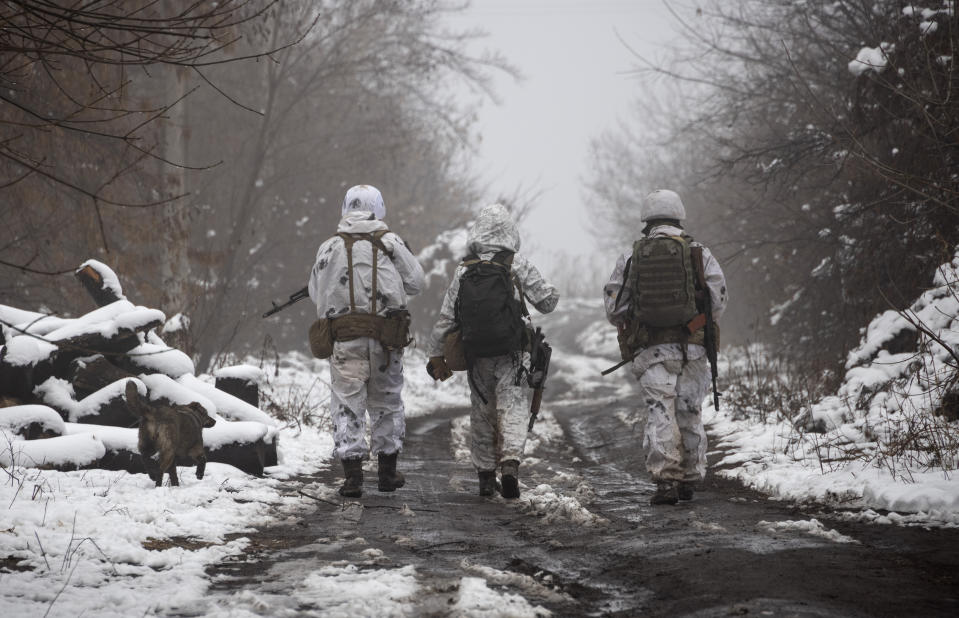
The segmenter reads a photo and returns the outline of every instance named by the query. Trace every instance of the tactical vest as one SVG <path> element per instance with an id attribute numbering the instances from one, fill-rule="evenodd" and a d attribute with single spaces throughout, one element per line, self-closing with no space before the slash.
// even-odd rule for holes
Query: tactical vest
<path id="1" fill-rule="evenodd" d="M 379 230 L 372 233 L 337 233 L 342 238 L 347 252 L 350 313 L 332 319 L 330 327 L 334 341 L 347 341 L 363 337 L 375 338 L 387 349 L 401 349 L 413 341 L 410 332 L 411 319 L 407 310 L 392 310 L 385 316 L 377 316 L 377 291 L 378 251 L 391 255 L 381 239 L 390 230 Z M 357 313 L 356 309 L 354 285 L 353 250 L 354 243 L 361 240 L 370 242 L 372 246 L 372 274 L 370 300 L 370 313 Z"/>
<path id="2" fill-rule="evenodd" d="M 700 283 L 695 260 L 702 259 L 701 250 L 691 247 L 692 237 L 684 236 L 644 237 L 634 243 L 632 255 L 627 265 L 625 288 L 630 291 L 631 299 L 626 326 L 620 333 L 620 346 L 625 358 L 634 355 L 639 349 L 663 343 L 700 344 L 704 342 L 704 321 L 702 317 L 701 302 L 697 302 L 697 294 L 708 293 L 704 281 Z"/>

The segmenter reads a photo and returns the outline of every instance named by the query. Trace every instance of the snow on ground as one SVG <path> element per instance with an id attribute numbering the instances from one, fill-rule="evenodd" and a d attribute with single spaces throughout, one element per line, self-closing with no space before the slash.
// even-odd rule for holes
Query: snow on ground
<path id="1" fill-rule="evenodd" d="M 533 606 L 521 596 L 493 590 L 488 587 L 486 580 L 480 577 L 465 577 L 460 580 L 458 599 L 452 607 L 452 615 L 468 618 L 498 618 L 507 616 L 513 618 L 538 618 L 552 615 L 550 611 L 540 606 Z"/>
<path id="2" fill-rule="evenodd" d="M 838 543 L 859 543 L 857 540 L 842 534 L 833 529 L 827 530 L 821 522 L 814 518 L 809 520 L 768 522 L 770 521 L 759 521 L 758 526 L 770 532 L 775 532 L 785 530 L 794 530 L 806 533 L 812 536 L 823 538 Z"/>
<path id="3" fill-rule="evenodd" d="M 729 411 L 717 414 L 708 403 L 703 411 L 709 432 L 717 438 L 709 447 L 725 455 L 717 464 L 721 469 L 716 473 L 739 480 L 744 484 L 777 498 L 801 502 L 814 501 L 850 508 L 862 508 L 915 514 L 909 519 L 896 518 L 876 521 L 929 524 L 936 523 L 959 527 L 959 479 L 954 472 L 909 470 L 909 480 L 902 477 L 903 470 L 894 473 L 887 468 L 876 467 L 872 462 L 856 459 L 849 461 L 824 461 L 828 437 L 817 434 L 800 433 L 790 422 L 782 420 L 758 423 L 754 420 L 733 420 Z"/>
<path id="4" fill-rule="evenodd" d="M 751 411 L 734 409 L 728 404 L 715 411 L 708 396 L 703 416 L 711 433 L 719 438 L 710 446 L 723 454 L 720 472 L 775 497 L 800 501 L 813 500 L 864 511 L 855 517 L 883 523 L 959 526 L 959 422 L 936 414 L 955 394 L 957 370 L 955 353 L 959 348 L 959 251 L 951 261 L 940 266 L 929 289 L 903 312 L 887 311 L 877 316 L 864 330 L 860 345 L 849 353 L 844 380 L 837 393 L 817 400 L 793 417 L 776 410 L 759 420 Z M 727 350 L 727 367 L 744 366 L 744 358 L 757 353 L 753 348 L 747 352 Z M 911 350 L 891 352 L 884 347 L 898 340 L 912 346 Z M 732 388 L 751 388 L 744 373 L 743 383 Z M 766 365 L 761 353 L 756 366 Z"/>
<path id="5" fill-rule="evenodd" d="M 154 488 L 148 476 L 101 470 L 58 472 L 16 467 L 6 468 L 0 498 L 6 507 L 0 537 L 0 557 L 19 560 L 18 571 L 0 574 L 0 614 L 7 616 L 39 615 L 62 616 L 122 616 L 189 611 L 200 604 L 208 586 L 204 571 L 205 566 L 241 552 L 246 542 L 241 538 L 230 539 L 226 536 L 250 530 L 255 526 L 289 516 L 306 499 L 284 495 L 277 481 L 269 478 L 257 479 L 223 464 L 209 463 L 202 482 L 185 473 L 179 487 Z M 177 537 L 189 539 L 188 548 L 167 544 L 162 540 Z"/>
<path id="6" fill-rule="evenodd" d="M 284 482 L 296 476 L 312 473 L 329 465 L 333 444 L 329 422 L 329 364 L 296 353 L 280 359 L 279 368 L 248 359 L 245 374 L 261 384 L 263 408 L 286 412 L 274 421 L 279 432 L 279 463 L 257 479 L 225 464 L 208 463 L 204 480 L 196 480 L 191 469 L 181 469 L 181 486 L 156 488 L 147 475 L 103 470 L 64 472 L 26 467 L 24 458 L 43 459 L 51 456 L 30 452 L 29 446 L 42 441 L 24 441 L 12 434 L 3 433 L 0 502 L 4 507 L 0 541 L 0 615 L 119 616 L 179 613 L 190 615 L 242 615 L 257 607 L 257 599 L 211 601 L 205 567 L 242 552 L 248 541 L 242 534 L 267 524 L 294 521 L 304 512 L 311 512 L 315 502 Z M 332 565 L 308 574 L 293 595 L 305 603 L 316 603 L 331 615 L 408 615 L 418 588 L 413 567 L 372 569 L 348 565 Z M 407 356 L 405 400 L 410 416 L 427 414 L 440 408 L 469 406 L 464 374 L 438 385 L 425 374 L 425 355 L 413 349 Z M 520 597 L 489 590 L 481 579 L 465 578 L 456 606 L 467 616 L 505 615 L 540 616 L 549 614 Z M 131 429 L 95 427 L 61 438 L 103 448 L 95 434 Z M 303 490 L 319 497 L 335 495 L 335 487 L 308 487 Z M 74 456 L 89 449 L 74 445 L 66 450 Z M 262 599 L 260 611 L 270 613 L 269 599 Z M 211 376 L 199 376 L 204 383 L 212 381 Z"/>
<path id="7" fill-rule="evenodd" d="M 523 591 L 528 594 L 555 602 L 568 602 L 573 599 L 567 594 L 555 590 L 548 585 L 553 583 L 552 575 L 545 575 L 543 583 L 529 575 L 496 569 L 488 566 L 476 564 L 464 557 L 459 566 L 465 571 L 484 578 L 487 582 L 500 586 L 509 586 Z"/>

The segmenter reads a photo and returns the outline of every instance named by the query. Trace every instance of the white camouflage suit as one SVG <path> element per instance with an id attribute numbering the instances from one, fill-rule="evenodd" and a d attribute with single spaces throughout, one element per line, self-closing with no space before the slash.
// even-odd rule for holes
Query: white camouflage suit
<path id="1" fill-rule="evenodd" d="M 402 396 L 403 380 L 403 350 L 386 351 L 377 340 L 365 337 L 343 342 L 335 342 L 330 360 L 331 378 L 331 415 L 334 426 L 335 455 L 342 459 L 368 458 L 369 453 L 389 455 L 401 451 L 405 434 L 405 417 Z M 386 315 L 389 310 L 407 308 L 408 297 L 420 293 L 424 284 L 424 273 L 419 263 L 399 236 L 390 232 L 380 238 L 391 255 L 377 251 L 377 315 Z M 308 287 L 310 296 L 316 305 L 318 317 L 335 317 L 350 313 L 350 300 L 347 251 L 342 237 L 334 236 L 319 246 Z M 384 222 L 385 208 L 379 191 L 367 185 L 360 185 L 349 190 L 344 201 L 342 218 L 336 231 L 351 233 L 371 233 L 388 228 Z M 372 243 L 357 240 L 352 247 L 356 313 L 369 313 L 372 307 L 370 297 L 372 289 Z M 368 410 L 372 424 L 370 446 L 366 445 L 366 414 Z"/>
<path id="2" fill-rule="evenodd" d="M 522 461 L 529 417 L 528 387 L 525 380 L 516 386 L 516 377 L 521 365 L 529 370 L 529 353 L 475 359 L 470 386 L 471 392 L 470 443 L 472 463 L 478 471 L 493 471 L 506 460 Z M 506 208 L 498 203 L 483 208 L 470 230 L 468 237 L 468 251 L 487 261 L 502 249 L 514 252 L 512 271 L 519 283 L 527 300 L 541 313 L 550 313 L 556 306 L 560 297 L 557 290 L 545 280 L 536 268 L 523 256 L 517 252 L 520 247 L 519 233 Z M 432 331 L 429 346 L 429 357 L 443 356 L 443 343 L 445 335 L 456 328 L 455 305 L 459 295 L 460 279 L 466 269 L 461 263 L 457 268 L 445 296 L 438 320 Z M 514 294 L 519 298 L 519 292 L 514 289 Z"/>
<path id="3" fill-rule="evenodd" d="M 683 353 L 681 344 L 670 343 L 650 346 L 642 350 L 632 363 L 632 370 L 639 382 L 644 403 L 648 413 L 643 444 L 647 468 L 654 481 L 678 481 L 695 482 L 704 479 L 706 468 L 706 437 L 701 414 L 702 403 L 711 385 L 711 376 L 704 346 L 693 344 L 687 346 L 687 364 L 683 367 Z M 618 328 L 625 322 L 631 297 L 629 288 L 624 285 L 626 264 L 633 253 L 629 252 L 621 256 L 604 290 L 604 299 L 607 319 Z M 703 247 L 704 270 L 711 297 L 714 322 L 718 321 L 728 304 L 725 278 L 718 262 L 707 248 Z M 669 225 L 658 225 L 650 230 L 648 237 L 677 236 L 682 234 L 682 229 Z M 703 246 L 694 242 L 690 246 Z"/>

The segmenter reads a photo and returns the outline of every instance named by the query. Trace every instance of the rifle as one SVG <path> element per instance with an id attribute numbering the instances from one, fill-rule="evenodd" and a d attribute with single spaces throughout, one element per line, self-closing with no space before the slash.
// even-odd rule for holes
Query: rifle
<path id="1" fill-rule="evenodd" d="M 703 313 L 705 318 L 704 331 L 704 345 L 711 372 L 714 408 L 718 411 L 720 394 L 717 387 L 718 369 L 717 365 L 718 359 L 718 339 L 716 331 L 716 326 L 713 320 L 711 294 L 706 282 L 702 251 L 701 247 L 693 247 L 691 251 L 698 281 L 697 287 L 701 293 Z"/>
<path id="2" fill-rule="evenodd" d="M 528 386 L 534 389 L 530 407 L 531 416 L 528 426 L 528 431 L 532 430 L 540 408 L 545 384 L 548 374 L 552 348 L 545 340 L 545 336 L 540 327 L 536 327 L 532 338 L 530 354 L 531 358 L 528 379 Z"/>
<path id="3" fill-rule="evenodd" d="M 305 287 L 289 296 L 289 301 L 279 305 L 274 301 L 271 300 L 272 308 L 261 316 L 266 318 L 292 305 L 300 300 L 301 300 L 309 297 L 308 287 Z"/>

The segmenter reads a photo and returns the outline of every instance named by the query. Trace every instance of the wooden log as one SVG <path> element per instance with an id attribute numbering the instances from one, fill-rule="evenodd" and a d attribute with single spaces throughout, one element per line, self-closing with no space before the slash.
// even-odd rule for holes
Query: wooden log
<path id="1" fill-rule="evenodd" d="M 257 383 L 240 377 L 222 377 L 218 376 L 215 380 L 215 386 L 216 388 L 234 396 L 255 407 L 259 408 L 259 392 Z"/>
<path id="2" fill-rule="evenodd" d="M 72 360 L 68 377 L 78 398 L 83 398 L 119 380 L 135 377 L 133 373 L 128 372 L 114 364 L 101 355 L 89 360 L 84 358 Z"/>
<path id="3" fill-rule="evenodd" d="M 10 362 L 6 355 L 10 346 L 0 347 L 0 395 L 6 395 L 28 400 L 34 388 L 51 377 L 69 379 L 71 371 L 71 363 L 79 358 L 99 354 L 105 356 L 120 356 L 141 344 L 136 332 L 148 330 L 161 324 L 160 320 L 152 320 L 133 329 L 119 328 L 111 337 L 106 337 L 98 332 L 89 333 L 51 342 L 56 348 L 45 357 L 33 363 L 19 364 Z"/>
<path id="4" fill-rule="evenodd" d="M 0 398 L 0 403 L 11 403 L 11 405 L 0 408 L 0 428 L 18 435 L 27 440 L 33 440 L 56 437 L 64 434 L 64 422 L 57 412 L 49 406 L 41 405 L 25 405 Z"/>
<path id="5" fill-rule="evenodd" d="M 207 449 L 207 455 L 208 461 L 228 464 L 254 476 L 262 477 L 266 463 L 266 455 L 267 445 L 263 438 L 251 443 L 235 443 L 227 444 L 215 449 Z"/>
<path id="6" fill-rule="evenodd" d="M 7 360 L 8 352 L 7 346 L 2 346 L 0 350 L 0 396 L 26 401 L 32 400 L 33 380 L 33 366 L 14 364 Z"/>
<path id="7" fill-rule="evenodd" d="M 121 299 L 123 297 L 117 294 L 117 291 L 107 284 L 105 279 L 103 273 L 96 268 L 90 263 L 86 263 L 74 273 L 76 277 L 97 305 L 101 307 Z"/>
<path id="8" fill-rule="evenodd" d="M 57 411 L 64 420 L 71 423 L 79 423 L 113 427 L 136 427 L 139 422 L 139 417 L 124 395 L 124 390 L 130 378 L 122 378 L 79 400 L 71 395 L 69 386 L 60 380 L 53 380 L 40 384 L 35 391 L 43 403 Z"/>

